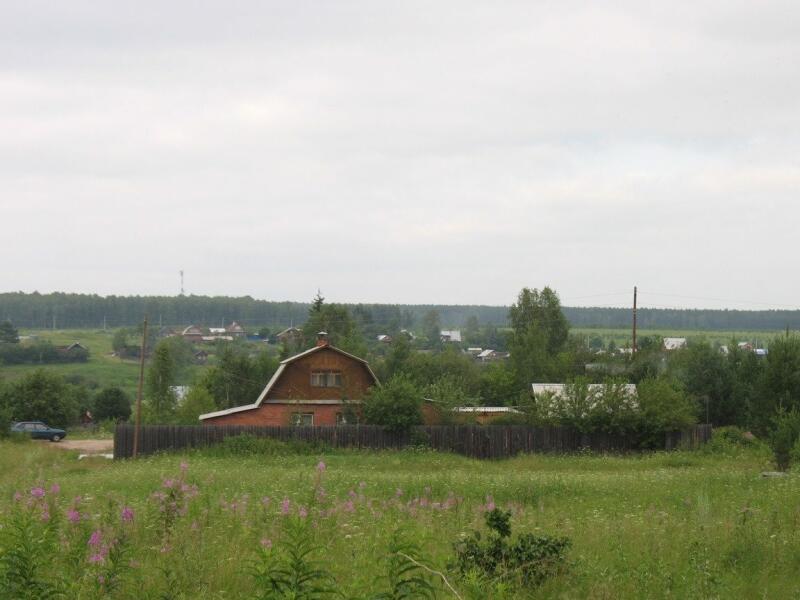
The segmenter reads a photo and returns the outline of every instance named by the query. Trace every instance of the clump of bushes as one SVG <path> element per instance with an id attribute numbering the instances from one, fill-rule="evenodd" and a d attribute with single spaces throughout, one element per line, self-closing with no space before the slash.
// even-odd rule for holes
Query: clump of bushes
<path id="1" fill-rule="evenodd" d="M 486 539 L 482 539 L 480 532 L 475 532 L 470 536 L 455 543 L 456 560 L 455 568 L 463 574 L 476 572 L 480 575 L 493 579 L 517 581 L 524 585 L 531 586 L 539 585 L 546 579 L 558 573 L 565 565 L 566 555 L 571 543 L 570 538 L 539 535 L 527 533 L 518 535 L 515 539 L 511 540 L 510 512 L 495 508 L 485 513 L 485 520 L 490 532 Z"/>
<path id="2" fill-rule="evenodd" d="M 736 455 L 746 448 L 766 448 L 765 444 L 750 433 L 745 431 L 738 427 L 734 426 L 726 426 L 713 429 L 712 437 L 704 446 L 702 451 L 707 454 L 719 454 L 729 456 Z"/>

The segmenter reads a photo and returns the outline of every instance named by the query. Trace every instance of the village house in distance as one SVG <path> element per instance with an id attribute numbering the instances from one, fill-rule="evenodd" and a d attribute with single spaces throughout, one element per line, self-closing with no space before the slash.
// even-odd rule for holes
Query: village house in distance
<path id="1" fill-rule="evenodd" d="M 204 425 L 266 425 L 270 426 L 301 425 L 330 425 L 345 424 L 360 412 L 360 404 L 368 390 L 379 382 L 366 361 L 328 344 L 326 332 L 320 332 L 315 347 L 284 360 L 254 403 L 201 415 L 199 418 Z"/>

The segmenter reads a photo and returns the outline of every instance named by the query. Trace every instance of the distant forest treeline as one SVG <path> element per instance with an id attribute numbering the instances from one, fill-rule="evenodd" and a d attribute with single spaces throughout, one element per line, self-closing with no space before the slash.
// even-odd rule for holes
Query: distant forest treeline
<path id="1" fill-rule="evenodd" d="M 10 320 L 19 328 L 66 328 L 115 327 L 136 325 L 146 313 L 152 324 L 170 326 L 191 324 L 217 326 L 236 320 L 245 326 L 283 327 L 304 324 L 308 315 L 309 303 L 258 300 L 249 297 L 165 296 L 103 296 L 84 294 L 52 293 L 48 294 L 14 292 L 0 294 L 0 320 Z M 757 330 L 800 329 L 800 310 L 779 310 L 757 311 L 695 309 L 645 309 L 638 310 L 638 325 L 644 329 Z M 443 327 L 462 327 L 470 317 L 477 317 L 481 325 L 507 326 L 508 307 L 471 305 L 425 305 L 347 304 L 349 308 L 377 326 L 412 329 L 421 325 L 424 315 L 432 310 L 437 310 Z M 573 327 L 629 328 L 631 322 L 631 310 L 627 308 L 581 307 L 565 307 L 564 312 Z"/>

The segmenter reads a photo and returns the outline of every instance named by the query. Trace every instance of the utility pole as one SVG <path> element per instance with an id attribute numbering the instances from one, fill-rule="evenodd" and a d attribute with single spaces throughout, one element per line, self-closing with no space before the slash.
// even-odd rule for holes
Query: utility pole
<path id="1" fill-rule="evenodd" d="M 634 286 L 633 305 L 633 312 L 632 335 L 632 353 L 635 355 L 637 351 L 637 288 L 638 287 Z"/>
<path id="2" fill-rule="evenodd" d="M 184 294 L 184 271 L 180 269 L 179 274 L 180 272 L 181 289 L 180 293 L 182 297 Z"/>
<path id="3" fill-rule="evenodd" d="M 141 410 L 145 355 L 147 330 L 147 316 L 144 316 L 142 339 L 140 354 L 140 368 L 137 395 L 134 434 L 132 456 L 136 459 L 138 452 L 138 444 L 141 422 Z"/>

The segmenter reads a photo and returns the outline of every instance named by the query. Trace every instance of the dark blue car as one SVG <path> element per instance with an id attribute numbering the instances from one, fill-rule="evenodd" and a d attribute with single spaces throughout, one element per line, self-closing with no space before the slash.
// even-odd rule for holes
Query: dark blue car
<path id="1" fill-rule="evenodd" d="M 33 439 L 47 439 L 53 442 L 58 442 L 66 436 L 66 431 L 62 429 L 52 428 L 40 421 L 26 421 L 13 424 L 11 428 L 11 432 L 26 433 L 30 434 Z"/>

